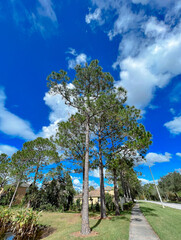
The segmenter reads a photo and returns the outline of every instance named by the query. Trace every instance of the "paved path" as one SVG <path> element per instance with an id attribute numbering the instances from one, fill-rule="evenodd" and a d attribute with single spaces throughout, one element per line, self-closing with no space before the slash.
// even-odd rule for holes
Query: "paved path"
<path id="1" fill-rule="evenodd" d="M 173 203 L 164 203 L 166 202 L 163 203 L 165 207 L 166 206 L 172 208 L 178 209 L 181 210 L 181 204 Z M 156 201 L 149 201 L 143 200 L 139 200 L 137 201 L 144 202 L 148 202 L 157 204 L 161 205 L 161 203 Z"/>
<path id="2" fill-rule="evenodd" d="M 140 204 L 136 203 L 132 210 L 131 222 L 130 225 L 129 236 L 129 240 L 159 240 L 158 236 L 155 233 L 143 215 L 140 210 L 139 205 Z"/>

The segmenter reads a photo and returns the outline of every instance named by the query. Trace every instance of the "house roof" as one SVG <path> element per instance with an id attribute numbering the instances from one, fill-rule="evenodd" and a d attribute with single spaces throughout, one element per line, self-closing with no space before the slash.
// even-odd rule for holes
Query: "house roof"
<path id="1" fill-rule="evenodd" d="M 89 197 L 100 197 L 100 189 L 95 189 L 97 190 L 93 190 L 89 192 Z"/>
<path id="2" fill-rule="evenodd" d="M 105 191 L 110 191 L 114 189 L 114 188 L 110 186 L 106 186 L 108 187 L 105 187 Z"/>
<path id="3" fill-rule="evenodd" d="M 21 183 L 20 186 L 21 187 L 27 188 L 31 185 L 27 183 L 26 183 Z"/>
<path id="4" fill-rule="evenodd" d="M 93 190 L 89 192 L 89 197 L 100 197 L 100 188 Z M 114 189 L 114 188 L 110 186 L 106 186 L 108 187 L 105 187 L 105 191 L 110 191 Z M 82 198 L 82 194 L 78 194 L 80 195 L 76 195 L 75 198 Z"/>

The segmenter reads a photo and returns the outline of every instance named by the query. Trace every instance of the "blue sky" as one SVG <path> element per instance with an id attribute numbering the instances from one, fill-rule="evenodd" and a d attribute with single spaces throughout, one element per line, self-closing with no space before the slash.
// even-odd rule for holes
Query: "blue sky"
<path id="1" fill-rule="evenodd" d="M 68 118 L 76 110 L 67 108 L 59 96 L 49 96 L 46 84 L 46 78 L 53 70 L 57 71 L 64 68 L 72 77 L 74 73 L 73 67 L 78 63 L 83 64 L 97 58 L 104 70 L 111 72 L 115 79 L 115 85 L 125 87 L 128 92 L 128 104 L 134 105 L 142 110 L 143 117 L 142 122 L 153 135 L 153 143 L 146 157 L 148 162 L 151 166 L 156 180 L 175 169 L 179 171 L 181 163 L 181 151 L 180 147 L 181 137 L 181 26 L 181 2 L 176 0 L 78 0 L 67 0 L 63 1 L 51 0 L 34 0 L 30 1 L 20 0 L 0 1 L 0 27 L 1 31 L 0 48 L 0 152 L 5 152 L 10 155 L 22 146 L 25 141 L 34 139 L 38 136 L 48 137 L 55 132 L 57 122 Z M 144 183 L 151 181 L 151 176 L 147 166 L 142 165 L 137 168 L 144 174 L 140 177 Z M 98 176 L 98 170 L 90 173 L 91 184 L 95 186 L 99 183 Z M 81 176 L 73 175 L 73 180 L 78 189 L 81 185 Z"/>

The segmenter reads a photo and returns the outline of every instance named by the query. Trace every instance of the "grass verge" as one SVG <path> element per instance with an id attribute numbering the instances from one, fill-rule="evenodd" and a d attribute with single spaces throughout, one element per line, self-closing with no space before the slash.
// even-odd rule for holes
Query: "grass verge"
<path id="1" fill-rule="evenodd" d="M 167 207 L 163 208 L 160 205 L 149 203 L 140 202 L 140 208 L 147 220 L 150 224 L 161 240 L 176 240 L 181 239 L 181 229 L 180 225 L 181 219 L 181 210 L 178 210 Z"/>
<path id="2" fill-rule="evenodd" d="M 130 212 L 126 212 L 119 216 L 110 216 L 108 219 L 102 220 L 99 219 L 98 215 L 94 214 L 90 214 L 90 226 L 93 231 L 98 232 L 98 236 L 86 237 L 86 239 L 90 239 L 95 240 L 93 239 L 102 240 L 128 240 L 129 236 Z M 55 240 L 59 239 L 63 240 L 82 239 L 82 238 L 70 235 L 74 232 L 80 231 L 81 227 L 81 219 L 80 214 L 70 213 L 60 213 L 44 212 L 41 217 L 40 219 L 40 223 L 46 225 L 48 225 L 53 228 L 56 229 L 52 234 L 45 238 L 43 239 L 48 240 Z"/>

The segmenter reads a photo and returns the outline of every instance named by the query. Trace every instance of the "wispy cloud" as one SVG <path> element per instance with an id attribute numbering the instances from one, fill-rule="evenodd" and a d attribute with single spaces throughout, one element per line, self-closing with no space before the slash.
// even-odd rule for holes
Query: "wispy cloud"
<path id="1" fill-rule="evenodd" d="M 15 147 L 8 145 L 1 145 L 0 143 L 0 154 L 3 153 L 8 154 L 6 155 L 10 156 L 14 153 L 18 151 L 19 150 Z"/>
<path id="2" fill-rule="evenodd" d="M 7 109 L 6 110 L 5 104 L 6 96 L 3 89 L 1 87 L 0 92 L 0 131 L 4 133 L 5 134 L 15 137 L 19 137 L 24 139 L 26 140 L 30 140 L 36 138 L 36 136 L 33 131 L 29 122 L 12 113 Z"/>
<path id="3" fill-rule="evenodd" d="M 151 152 L 149 153 L 145 156 L 146 160 L 147 161 L 143 161 L 139 162 L 139 165 L 152 166 L 156 164 L 154 163 L 158 163 L 169 162 L 172 157 L 170 153 L 165 152 L 165 154 L 160 154 Z"/>
<path id="4" fill-rule="evenodd" d="M 68 63 L 68 68 L 70 69 L 74 69 L 77 64 L 84 65 L 85 65 L 85 64 L 89 59 L 85 53 L 82 53 L 78 54 L 75 49 L 71 48 L 69 48 L 69 50 L 65 53 L 67 53 L 73 56 L 74 57 L 67 57 Z"/>
<path id="5" fill-rule="evenodd" d="M 177 155 L 175 156 L 177 156 L 181 157 L 181 153 L 179 152 L 175 154 Z"/>
<path id="6" fill-rule="evenodd" d="M 15 22 L 18 26 L 21 29 L 25 32 L 31 33 L 36 32 L 40 32 L 44 38 L 52 34 L 55 34 L 58 27 L 58 22 L 54 7 L 52 0 L 39 0 L 35 2 L 31 2 L 32 6 L 31 5 L 31 9 L 26 2 L 21 0 L 11 0 L 12 12 L 13 18 Z"/>
<path id="7" fill-rule="evenodd" d="M 58 95 L 52 95 L 47 92 L 45 95 L 44 99 L 45 103 L 50 109 L 51 111 L 49 115 L 50 125 L 48 126 L 43 126 L 40 135 L 41 136 L 50 138 L 48 137 L 55 135 L 58 127 L 58 123 L 62 121 L 67 121 L 69 117 L 77 112 L 78 111 L 74 108 L 65 104 L 65 100 L 63 99 L 61 95 L 57 94 Z M 71 87 L 74 85 L 70 84 L 69 83 L 69 87 Z"/>
<path id="8" fill-rule="evenodd" d="M 142 185 L 149 184 L 151 183 L 152 185 L 154 183 L 153 180 L 149 180 L 142 178 L 137 178 L 141 181 Z M 155 180 L 156 184 L 158 183 L 158 180 Z"/>
<path id="9" fill-rule="evenodd" d="M 174 117 L 174 119 L 164 124 L 164 125 L 170 132 L 171 133 L 175 135 L 179 135 L 181 132 L 181 116 L 177 117 Z"/>
<path id="10" fill-rule="evenodd" d="M 90 24 L 92 20 L 93 21 L 98 21 L 99 23 L 103 23 L 101 20 L 101 12 L 100 8 L 97 8 L 93 13 L 89 12 L 90 13 L 86 15 L 85 20 L 87 24 Z"/>

